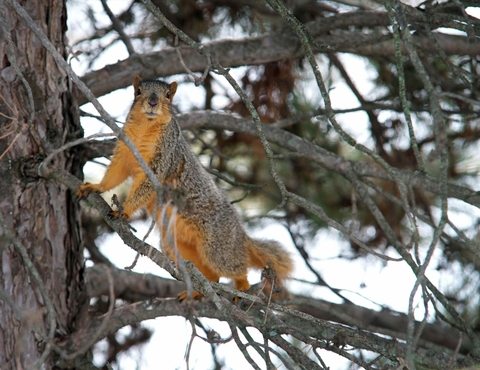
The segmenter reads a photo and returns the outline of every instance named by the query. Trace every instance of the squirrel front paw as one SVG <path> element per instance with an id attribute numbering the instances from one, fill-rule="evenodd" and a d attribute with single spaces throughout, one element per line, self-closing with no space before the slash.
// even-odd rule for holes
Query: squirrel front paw
<path id="1" fill-rule="evenodd" d="M 90 193 L 94 192 L 98 193 L 101 191 L 98 189 L 98 185 L 92 184 L 88 182 L 86 182 L 80 186 L 77 192 L 77 199 L 79 200 L 83 200 L 87 198 Z"/>

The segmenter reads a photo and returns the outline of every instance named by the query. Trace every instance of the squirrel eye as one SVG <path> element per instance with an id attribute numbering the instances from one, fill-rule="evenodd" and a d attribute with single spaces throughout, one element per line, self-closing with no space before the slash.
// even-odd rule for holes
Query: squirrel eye
<path id="1" fill-rule="evenodd" d="M 167 92 L 166 94 L 166 98 L 169 99 L 170 99 L 170 92 Z"/>
<path id="2" fill-rule="evenodd" d="M 136 92 L 137 97 L 139 95 L 141 95 L 141 90 L 139 87 Z"/>

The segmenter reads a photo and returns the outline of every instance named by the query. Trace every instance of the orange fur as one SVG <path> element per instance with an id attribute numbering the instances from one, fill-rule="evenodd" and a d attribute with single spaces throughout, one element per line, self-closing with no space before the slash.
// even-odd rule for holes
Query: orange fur
<path id="1" fill-rule="evenodd" d="M 269 261 L 275 267 L 275 271 L 279 284 L 286 280 L 285 279 L 289 278 L 293 269 L 293 262 L 289 259 L 281 258 L 282 256 L 271 253 L 266 253 L 261 249 L 259 249 L 255 243 L 251 239 L 247 246 L 249 261 L 248 265 L 253 268 L 262 269 L 266 266 Z"/>
<path id="2" fill-rule="evenodd" d="M 177 252 L 185 260 L 192 262 L 202 273 L 207 279 L 218 282 L 220 275 L 211 268 L 204 255 L 203 250 L 204 239 L 202 234 L 195 224 L 177 213 L 172 219 L 173 206 L 169 205 L 165 213 L 170 223 L 175 222 L 174 226 L 169 224 L 169 229 L 165 227 L 164 223 L 162 219 L 164 211 L 162 208 L 157 214 L 157 225 L 161 225 L 162 239 L 162 248 L 169 258 L 177 262 Z"/>
<path id="3" fill-rule="evenodd" d="M 148 96 L 141 96 L 134 102 L 129 113 L 127 121 L 124 127 L 124 132 L 131 140 L 146 163 L 149 164 L 155 153 L 156 145 L 163 134 L 167 125 L 171 121 L 172 117 L 170 110 L 170 105 L 176 90 L 177 85 L 175 82 L 170 85 L 170 99 L 163 96 L 159 97 L 158 105 L 152 108 L 148 103 Z M 125 202 L 122 217 L 124 219 L 128 219 L 140 206 L 150 204 L 155 202 L 155 194 L 150 194 L 150 199 L 144 199 L 141 205 L 131 205 L 129 201 L 135 193 L 141 183 L 145 180 L 146 176 L 143 170 L 131 151 L 124 142 L 118 141 L 109 165 L 101 182 L 97 184 L 86 183 L 80 186 L 77 194 L 80 199 L 85 199 L 89 193 L 94 192 L 101 193 L 110 190 L 119 185 L 131 176 L 133 180 L 132 186 Z M 137 75 L 134 80 L 134 92 L 136 93 L 140 86 L 141 80 Z M 112 212 L 113 216 L 117 216 L 117 212 Z M 148 118 L 149 113 L 152 118 Z"/>

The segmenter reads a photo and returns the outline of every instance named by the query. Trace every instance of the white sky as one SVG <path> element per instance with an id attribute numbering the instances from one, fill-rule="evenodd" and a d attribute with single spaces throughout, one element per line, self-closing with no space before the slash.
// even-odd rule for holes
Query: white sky
<path id="1" fill-rule="evenodd" d="M 409 296 L 416 278 L 406 264 L 399 262 L 384 262 L 373 256 L 352 261 L 347 261 L 336 257 L 349 251 L 349 246 L 338 235 L 335 230 L 320 230 L 315 238 L 307 244 L 307 250 L 315 258 L 312 264 L 320 273 L 326 282 L 337 288 L 341 288 L 352 292 L 343 292 L 347 297 L 356 303 L 374 309 L 379 309 L 379 305 L 401 312 L 407 312 Z M 149 321 L 144 323 L 155 330 L 152 340 L 139 350 L 121 358 L 119 369 L 186 369 L 184 355 L 191 331 L 190 326 L 183 317 L 169 317 Z M 294 277 L 303 280 L 314 280 L 296 251 L 288 234 L 280 225 L 271 223 L 262 229 L 250 230 L 250 235 L 278 240 L 295 255 L 296 267 Z M 373 93 L 378 93 L 371 81 L 374 73 L 364 59 L 345 54 L 340 57 L 346 64 L 352 79 L 364 96 L 371 97 Z M 119 268 L 132 264 L 136 252 L 124 245 L 116 233 L 101 237 L 100 250 Z M 132 101 L 133 91 L 131 87 L 101 97 L 100 102 L 111 115 L 123 121 Z M 346 131 L 361 143 L 371 146 L 367 129 L 368 125 L 365 113 L 337 115 L 338 121 Z M 174 100 L 181 113 L 200 106 L 204 100 L 203 87 L 195 87 L 192 83 L 180 85 Z M 197 338 L 194 343 L 191 355 L 190 368 L 198 370 L 212 368 L 210 346 Z M 330 94 L 334 108 L 347 108 L 358 106 L 358 102 L 345 84 L 338 80 Z M 250 367 L 233 342 L 218 347 L 218 353 L 223 356 L 228 369 L 245 369 Z M 293 292 L 338 302 L 338 298 L 325 288 L 310 286 L 293 281 L 288 286 Z M 81 38 L 83 25 L 88 23 L 81 17 L 82 1 L 69 1 L 69 8 L 76 11 L 69 13 L 69 30 L 76 31 L 72 39 Z M 436 253 L 427 273 L 428 278 L 441 290 L 452 284 L 455 271 L 448 273 L 436 271 L 435 259 L 441 256 Z M 93 64 L 93 70 L 129 57 L 122 43 L 118 43 Z M 459 202 L 450 202 L 461 211 L 467 208 L 474 217 L 468 218 L 462 212 L 452 213 L 452 219 L 467 224 L 480 216 L 479 210 Z M 134 272 L 148 272 L 169 278 L 167 273 L 146 258 L 140 258 Z M 97 132 L 110 132 L 108 128 L 94 119 L 82 118 L 82 124 L 87 135 Z M 347 368 L 347 361 L 331 353 L 322 353 L 322 359 L 333 369 Z M 98 181 L 102 178 L 102 165 L 88 164 L 84 169 L 89 180 Z M 227 326 L 214 320 L 201 320 L 210 325 L 225 338 L 230 334 Z M 310 97 L 319 99 L 318 89 L 308 82 L 304 87 Z M 72 68 L 81 75 L 85 72 L 86 64 L 72 59 Z M 115 13 L 119 13 L 122 7 L 128 5 L 130 1 L 110 1 Z M 137 222 L 133 225 L 138 231 L 138 235 L 142 238 L 148 227 L 145 223 Z M 416 318 L 423 318 L 424 310 L 417 293 Z M 158 233 L 154 233 L 146 241 L 155 246 L 159 244 Z M 100 1 L 88 1 L 97 11 L 102 12 Z M 259 281 L 259 273 L 251 273 L 251 284 Z M 217 80 L 234 95 L 232 88 L 216 76 Z M 86 104 L 81 108 L 95 114 L 91 104 Z M 231 69 L 233 76 L 241 76 L 242 70 Z M 217 108 L 225 103 L 218 99 Z M 102 356 L 97 354 L 96 361 L 102 361 Z M 262 368 L 262 361 L 257 357 L 258 363 Z M 425 236 L 429 233 L 422 228 Z M 179 75 L 176 80 L 184 80 Z M 393 252 L 389 252 L 392 256 L 397 257 Z M 254 358 L 258 355 L 251 351 Z"/>

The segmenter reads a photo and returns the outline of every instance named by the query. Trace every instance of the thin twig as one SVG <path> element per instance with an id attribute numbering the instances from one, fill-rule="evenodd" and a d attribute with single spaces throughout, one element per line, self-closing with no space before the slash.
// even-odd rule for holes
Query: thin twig
<path id="1" fill-rule="evenodd" d="M 0 160 L 5 156 L 12 147 L 17 140 L 21 134 L 21 132 L 19 132 L 12 141 L 2 154 L 0 156 Z"/>
<path id="2" fill-rule="evenodd" d="M 121 23 L 114 15 L 110 8 L 109 8 L 107 3 L 106 0 L 101 0 L 101 2 L 105 11 L 110 19 L 111 22 L 113 27 L 118 34 L 125 45 L 129 54 L 131 55 L 135 54 L 135 51 L 131 42 L 130 38 L 127 36 Z"/>
<path id="3" fill-rule="evenodd" d="M 253 368 L 257 370 L 261 370 L 260 369 L 253 359 L 251 357 L 246 347 L 242 342 L 239 337 L 238 332 L 236 327 L 230 323 L 229 324 L 232 333 L 232 337 L 233 337 L 235 342 L 240 350 L 247 361 L 252 367 Z"/>
<path id="4" fill-rule="evenodd" d="M 229 342 L 233 340 L 232 336 L 226 337 L 228 338 L 222 339 L 220 338 L 218 333 L 215 331 L 211 329 L 207 329 L 203 324 L 198 317 L 195 320 L 197 326 L 198 326 L 204 331 L 207 336 L 207 338 L 203 338 L 203 337 L 197 334 L 197 337 L 207 343 L 212 344 L 224 344 Z"/>
<path id="5" fill-rule="evenodd" d="M 140 256 L 140 253 L 137 252 L 135 257 L 131 265 L 124 267 L 125 270 L 129 271 L 133 270 L 133 269 L 136 265 Z"/>
<path id="6" fill-rule="evenodd" d="M 231 203 L 229 204 L 233 204 L 232 205 L 243 201 L 244 200 L 250 195 L 251 190 L 249 190 L 247 189 L 244 195 L 237 199 L 235 199 L 229 202 Z"/>
<path id="7" fill-rule="evenodd" d="M 97 133 L 84 138 L 76 139 L 78 140 L 71 141 L 60 147 L 52 151 L 41 163 L 38 168 L 38 172 L 39 176 L 47 170 L 42 167 L 47 167 L 52 160 L 54 156 L 70 148 L 90 141 L 91 139 L 108 137 L 115 136 L 113 133 Z"/>
<path id="8" fill-rule="evenodd" d="M 287 220 L 285 227 L 289 234 L 293 242 L 295 247 L 302 257 L 304 262 L 308 268 L 315 276 L 317 280 L 316 284 L 319 286 L 323 286 L 327 288 L 341 299 L 346 303 L 353 304 L 348 298 L 344 297 L 341 293 L 341 289 L 334 288 L 327 283 L 315 268 L 314 268 L 309 260 L 310 259 L 308 253 L 305 249 L 303 243 L 301 244 L 297 241 L 299 233 L 295 233 L 290 222 Z M 354 235 L 349 229 L 349 235 Z"/>
<path id="9" fill-rule="evenodd" d="M 262 357 L 264 358 L 267 368 L 267 370 L 273 369 L 275 368 L 268 354 L 269 353 L 268 348 L 268 346 L 264 346 L 264 350 L 262 351 L 261 347 L 263 346 L 262 344 L 255 341 L 251 336 L 247 329 L 248 328 L 240 327 L 240 330 L 246 339 L 247 343 L 245 347 L 246 348 L 249 346 L 253 347 L 258 354 Z M 263 338 L 265 339 L 265 343 L 268 343 L 268 338 Z"/>
<path id="10" fill-rule="evenodd" d="M 448 364 L 447 365 L 447 370 L 454 369 L 455 365 L 455 362 L 460 350 L 463 338 L 462 333 L 460 333 L 459 336 L 458 340 L 457 345 L 451 358 Z"/>
<path id="11" fill-rule="evenodd" d="M 378 253 L 364 243 L 355 236 L 349 233 L 347 228 L 335 220 L 329 217 L 326 213 L 323 208 L 318 205 L 310 203 L 305 199 L 297 194 L 289 193 L 289 199 L 294 203 L 306 209 L 314 214 L 319 217 L 330 226 L 340 231 L 341 232 L 362 249 L 371 254 L 384 260 L 389 261 L 394 261 L 398 262 L 403 260 L 403 258 L 396 258 L 390 257 L 386 255 Z"/>
<path id="12" fill-rule="evenodd" d="M 185 70 L 187 74 L 193 78 L 196 87 L 202 84 L 208 75 L 209 72 L 212 66 L 211 57 L 209 53 L 206 57 L 207 60 L 205 69 L 202 76 L 198 77 L 195 73 L 191 71 L 185 63 L 181 54 L 180 47 L 179 49 L 178 42 L 178 37 L 179 36 L 175 35 L 174 46 L 175 49 L 179 60 L 182 66 Z"/>
<path id="13" fill-rule="evenodd" d="M 227 177 L 222 174 L 217 170 L 215 169 L 206 168 L 205 167 L 206 171 L 222 180 L 233 186 L 245 188 L 250 190 L 259 189 L 263 189 L 267 184 L 262 185 L 258 185 L 240 182 L 238 182 L 231 180 Z"/>
<path id="14" fill-rule="evenodd" d="M 398 28 L 396 24 L 392 9 L 388 2 L 385 5 L 391 22 L 393 26 L 393 31 L 395 50 L 395 57 L 398 76 L 399 88 L 399 94 L 410 137 L 410 141 L 420 170 L 425 171 L 423 160 L 418 147 L 418 143 L 415 134 L 411 117 L 410 110 L 407 100 L 406 93 L 406 84 L 402 59 L 401 41 Z"/>
<path id="15" fill-rule="evenodd" d="M 450 92 L 446 91 L 448 92 L 442 92 L 439 94 L 441 98 L 442 97 L 447 97 L 456 99 L 461 100 L 469 104 L 476 106 L 480 106 L 480 102 L 476 100 L 468 98 L 460 94 Z"/>
<path id="16" fill-rule="evenodd" d="M 295 361 L 303 368 L 311 370 L 316 370 L 314 369 L 322 370 L 319 365 L 300 349 L 293 345 L 280 335 L 273 331 L 268 331 L 268 328 L 265 332 L 269 333 L 268 338 L 274 343 L 281 348 Z M 311 342 L 311 338 L 296 331 L 294 336 L 301 340 L 305 343 Z"/>
<path id="17" fill-rule="evenodd" d="M 191 336 L 188 345 L 187 343 L 187 348 L 185 356 L 185 361 L 187 370 L 190 370 L 189 361 L 192 347 L 194 339 L 197 337 L 196 329 L 194 321 L 192 316 L 189 316 L 188 319 L 189 323 L 190 322 L 192 330 Z"/>
<path id="18" fill-rule="evenodd" d="M 420 338 L 422 334 L 426 327 L 428 318 L 429 318 L 429 303 L 431 299 L 431 297 L 426 287 L 424 282 L 422 280 L 421 288 L 422 286 L 422 295 L 424 306 L 424 316 L 422 320 L 418 326 L 414 337 L 413 340 L 413 348 L 416 348 L 420 341 Z"/>

